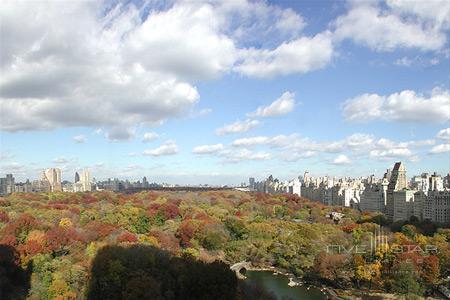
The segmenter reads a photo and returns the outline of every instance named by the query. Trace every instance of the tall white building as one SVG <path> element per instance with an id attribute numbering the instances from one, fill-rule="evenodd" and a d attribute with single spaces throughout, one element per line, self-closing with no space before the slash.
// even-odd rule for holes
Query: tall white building
<path id="1" fill-rule="evenodd" d="M 443 178 L 435 173 L 429 177 L 429 190 L 432 191 L 443 191 L 444 189 L 444 185 Z"/>
<path id="2" fill-rule="evenodd" d="M 409 194 L 402 195 L 398 194 L 394 198 L 394 193 L 398 192 L 403 191 L 407 188 L 406 171 L 405 166 L 400 162 L 396 162 L 392 171 L 391 171 L 389 183 L 386 195 L 386 216 L 391 220 L 395 219 L 395 215 L 400 216 L 398 215 L 403 215 L 403 210 L 401 213 L 400 211 L 396 212 L 395 209 L 401 209 L 402 205 L 400 204 L 395 205 L 395 201 L 406 201 Z"/>
<path id="3" fill-rule="evenodd" d="M 74 192 L 87 192 L 92 190 L 92 181 L 90 172 L 88 170 L 84 170 L 76 174 L 80 175 L 79 176 L 79 181 L 75 183 L 74 182 L 73 188 Z"/>
<path id="4" fill-rule="evenodd" d="M 288 193 L 293 194 L 297 194 L 295 195 L 301 196 L 301 183 L 299 179 L 297 178 L 295 178 L 295 179 L 289 182 L 288 185 Z"/>
<path id="5" fill-rule="evenodd" d="M 50 189 L 50 192 L 58 192 L 62 191 L 61 178 L 61 170 L 58 168 L 50 168 L 46 170 L 45 170 L 43 174 L 43 179 L 47 181 L 49 185 Z"/>
<path id="6" fill-rule="evenodd" d="M 429 184 L 430 180 L 430 175 L 429 177 L 428 173 L 424 173 L 420 176 L 414 176 L 412 179 L 412 188 L 425 193 L 426 194 L 427 194 L 430 188 Z"/>

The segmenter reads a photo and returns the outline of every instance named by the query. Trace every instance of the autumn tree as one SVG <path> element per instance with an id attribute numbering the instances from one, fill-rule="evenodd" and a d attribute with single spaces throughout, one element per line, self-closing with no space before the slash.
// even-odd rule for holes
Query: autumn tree
<path id="1" fill-rule="evenodd" d="M 409 296 L 407 295 L 422 295 L 422 288 L 420 284 L 418 273 L 415 268 L 413 264 L 409 262 L 400 262 L 393 268 L 392 286 L 392 291 L 398 294 Z"/>
<path id="2" fill-rule="evenodd" d="M 424 257 L 421 265 L 420 276 L 425 286 L 430 287 L 428 288 L 435 286 L 437 283 L 440 276 L 440 269 L 439 260 L 437 256 L 433 255 L 429 255 Z"/>
<path id="3" fill-rule="evenodd" d="M 320 277 L 328 281 L 333 284 L 337 285 L 346 284 L 350 279 L 349 266 L 350 268 L 350 262 L 347 255 L 341 254 L 333 254 L 322 252 L 317 255 L 314 266 L 314 269 Z"/>

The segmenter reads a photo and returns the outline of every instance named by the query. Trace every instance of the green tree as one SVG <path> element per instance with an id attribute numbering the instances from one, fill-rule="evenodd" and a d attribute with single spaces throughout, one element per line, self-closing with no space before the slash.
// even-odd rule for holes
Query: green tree
<path id="1" fill-rule="evenodd" d="M 419 282 L 419 277 L 417 272 L 413 264 L 409 262 L 400 262 L 395 268 L 394 266 L 393 272 L 392 291 L 398 294 L 405 295 L 422 295 L 422 288 Z"/>
<path id="2" fill-rule="evenodd" d="M 415 240 L 417 234 L 417 230 L 415 226 L 413 225 L 408 225 L 410 224 L 402 226 L 401 231 L 404 235 L 413 240 Z"/>

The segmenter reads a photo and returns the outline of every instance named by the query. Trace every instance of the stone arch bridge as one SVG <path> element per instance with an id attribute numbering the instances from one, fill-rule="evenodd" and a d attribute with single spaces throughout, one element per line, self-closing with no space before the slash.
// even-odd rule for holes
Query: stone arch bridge
<path id="1" fill-rule="evenodd" d="M 240 272 L 244 269 L 245 270 L 247 270 L 251 268 L 251 263 L 246 261 L 242 261 L 234 264 L 229 268 L 236 273 L 236 275 L 239 279 L 243 279 L 247 278 Z"/>

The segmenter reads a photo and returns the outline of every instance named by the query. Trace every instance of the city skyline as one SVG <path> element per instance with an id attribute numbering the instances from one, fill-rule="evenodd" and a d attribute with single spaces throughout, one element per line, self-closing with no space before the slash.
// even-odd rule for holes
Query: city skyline
<path id="1" fill-rule="evenodd" d="M 402 1 L 354 3 L 328 2 L 239 1 L 233 2 L 181 2 L 165 3 L 133 1 L 125 3 L 105 3 L 71 2 L 63 12 L 57 3 L 0 3 L 1 40 L 0 121 L 0 174 L 12 173 L 19 181 L 38 177 L 41 171 L 49 167 L 61 168 L 63 180 L 72 180 L 76 170 L 89 169 L 97 179 L 115 178 L 136 179 L 146 175 L 150 181 L 186 184 L 238 184 L 250 177 L 263 178 L 273 173 L 283 180 L 294 178 L 306 170 L 318 176 L 380 176 L 396 161 L 407 163 L 409 175 L 435 171 L 444 176 L 450 171 L 450 54 L 448 39 L 450 24 L 449 1 L 407 3 Z"/>
<path id="2" fill-rule="evenodd" d="M 245 186 L 251 187 L 256 183 L 265 182 L 263 180 L 276 181 L 283 185 L 292 183 L 297 180 L 301 181 L 306 180 L 306 176 L 316 180 L 337 182 L 342 180 L 376 182 L 380 183 L 395 170 L 398 165 L 402 165 L 405 169 L 405 164 L 401 162 L 395 162 L 394 168 L 388 167 L 380 174 L 368 174 L 354 177 L 346 175 L 341 176 L 331 175 L 321 175 L 312 173 L 307 170 L 299 171 L 298 174 L 290 178 L 286 178 L 282 177 L 277 174 L 260 174 L 254 177 L 249 177 L 236 184 L 210 184 L 203 182 L 199 182 L 191 184 L 186 184 L 174 182 L 170 182 L 158 181 L 151 178 L 149 182 L 146 174 L 141 174 L 134 178 L 111 176 L 103 178 L 97 178 L 92 174 L 90 169 L 78 167 L 74 173 L 64 175 L 58 167 L 52 167 L 40 170 L 37 176 L 24 179 L 19 178 L 15 178 L 15 174 L 10 173 L 4 174 L 6 178 L 11 177 L 16 184 L 30 183 L 34 181 L 53 181 L 53 177 L 58 178 L 55 182 L 72 184 L 89 182 L 93 184 L 103 182 L 112 182 L 116 181 L 120 182 L 152 184 L 158 186 L 177 186 L 181 187 L 186 186 L 242 187 Z M 401 184 L 409 189 L 413 185 L 417 184 L 416 178 L 424 177 L 429 178 L 429 177 L 450 178 L 450 171 L 444 174 L 440 174 L 435 171 L 421 171 L 423 172 L 413 174 L 405 175 L 405 182 Z M 20 179 L 17 181 L 14 179 Z M 86 190 L 85 186 L 83 189 Z"/>
<path id="3" fill-rule="evenodd" d="M 255 192 L 267 194 L 291 194 L 328 205 L 348 207 L 362 211 L 381 212 L 391 221 L 404 221 L 416 216 L 419 220 L 428 220 L 445 224 L 450 221 L 449 197 L 450 179 L 450 173 L 444 176 L 434 173 L 423 173 L 419 175 L 415 175 L 408 181 L 407 169 L 404 163 L 396 162 L 392 168 L 388 168 L 381 178 L 374 175 L 357 178 L 315 177 L 306 170 L 303 175 L 283 181 L 271 175 L 261 181 L 252 177 L 248 178 L 248 183 L 243 182 L 240 186 L 230 186 L 222 185 L 216 186 L 200 184 L 194 185 L 173 184 L 149 182 L 145 176 L 141 180 L 130 181 L 117 178 L 105 180 L 95 180 L 87 169 L 74 173 L 74 182 L 61 180 L 61 170 L 57 168 L 50 168 L 42 171 L 41 178 L 29 180 L 25 182 L 15 182 L 14 174 L 6 174 L 6 177 L 0 177 L 0 195 L 8 195 L 12 193 L 37 193 L 109 191 L 130 193 L 148 190 L 171 190 L 175 189 L 187 191 L 191 189 L 203 190 L 237 190 L 243 192 Z"/>

